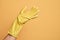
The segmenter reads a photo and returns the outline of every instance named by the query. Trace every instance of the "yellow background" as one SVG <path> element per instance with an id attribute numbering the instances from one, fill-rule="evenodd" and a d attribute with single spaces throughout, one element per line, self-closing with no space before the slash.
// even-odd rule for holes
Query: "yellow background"
<path id="1" fill-rule="evenodd" d="M 60 2 L 59 0 L 0 0 L 0 40 L 2 40 L 7 34 L 8 30 L 10 27 L 13 21 L 17 16 L 22 7 L 26 5 L 26 7 L 27 5 L 29 9 L 30 7 L 34 6 L 38 7 L 40 11 L 39 14 L 38 18 L 31 20 L 25 24 L 23 28 L 19 34 L 19 35 L 17 39 L 18 40 L 60 40 L 60 6 L 59 2 Z"/>

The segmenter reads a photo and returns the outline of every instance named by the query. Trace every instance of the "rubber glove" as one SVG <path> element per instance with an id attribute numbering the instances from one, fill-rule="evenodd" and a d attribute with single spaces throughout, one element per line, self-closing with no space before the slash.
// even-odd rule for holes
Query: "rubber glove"
<path id="1" fill-rule="evenodd" d="M 33 7 L 29 10 L 26 9 L 26 7 L 22 9 L 17 17 L 13 23 L 11 27 L 8 32 L 8 34 L 14 37 L 17 37 L 19 32 L 20 32 L 23 26 L 23 24 L 24 24 L 31 19 L 35 18 L 36 17 L 39 10 Z"/>

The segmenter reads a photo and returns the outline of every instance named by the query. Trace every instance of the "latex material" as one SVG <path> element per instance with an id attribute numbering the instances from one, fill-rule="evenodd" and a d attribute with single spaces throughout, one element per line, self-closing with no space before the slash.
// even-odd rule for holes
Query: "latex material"
<path id="1" fill-rule="evenodd" d="M 12 35 L 13 37 L 17 37 L 18 33 L 20 32 L 22 28 L 24 23 L 25 23 L 29 20 L 36 17 L 36 16 L 38 12 L 38 10 L 37 9 L 33 7 L 29 10 L 26 10 L 26 7 L 22 9 L 17 17 L 13 23 L 11 27 L 8 32 L 8 34 Z"/>

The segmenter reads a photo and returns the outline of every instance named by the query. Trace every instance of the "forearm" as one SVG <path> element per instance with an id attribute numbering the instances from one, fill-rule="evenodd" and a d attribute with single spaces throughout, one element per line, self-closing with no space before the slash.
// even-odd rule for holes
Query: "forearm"
<path id="1" fill-rule="evenodd" d="M 3 40 L 16 40 L 16 38 L 8 34 Z"/>

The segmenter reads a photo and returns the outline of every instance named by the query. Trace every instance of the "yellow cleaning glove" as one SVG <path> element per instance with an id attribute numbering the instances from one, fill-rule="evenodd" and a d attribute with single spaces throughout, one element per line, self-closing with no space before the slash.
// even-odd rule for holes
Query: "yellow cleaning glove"
<path id="1" fill-rule="evenodd" d="M 13 23 L 9 31 L 8 30 L 8 34 L 9 34 L 14 37 L 17 37 L 18 34 L 21 30 L 23 26 L 23 23 L 24 25 L 27 21 L 36 17 L 38 10 L 37 9 L 33 7 L 29 10 L 26 10 L 26 7 L 22 9 L 17 17 Z"/>

